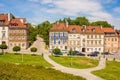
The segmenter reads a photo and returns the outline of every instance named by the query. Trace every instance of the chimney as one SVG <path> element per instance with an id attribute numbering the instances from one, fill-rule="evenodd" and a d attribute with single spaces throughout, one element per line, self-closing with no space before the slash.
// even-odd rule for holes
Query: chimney
<path id="1" fill-rule="evenodd" d="M 21 23 L 23 23 L 23 19 L 20 19 Z"/>
<path id="2" fill-rule="evenodd" d="M 11 15 L 12 14 L 8 13 L 8 21 L 12 20 L 11 19 Z"/>
<path id="3" fill-rule="evenodd" d="M 58 20 L 56 24 L 59 25 L 59 21 Z"/>
<path id="4" fill-rule="evenodd" d="M 86 25 L 82 25 L 85 30 L 86 30 L 87 26 Z"/>
<path id="5" fill-rule="evenodd" d="M 114 29 L 114 26 L 111 27 Z"/>
<path id="6" fill-rule="evenodd" d="M 101 24 L 100 28 L 102 29 L 103 28 Z"/>
<path id="7" fill-rule="evenodd" d="M 67 29 L 68 27 L 68 22 L 69 21 L 65 20 L 66 24 Z"/>

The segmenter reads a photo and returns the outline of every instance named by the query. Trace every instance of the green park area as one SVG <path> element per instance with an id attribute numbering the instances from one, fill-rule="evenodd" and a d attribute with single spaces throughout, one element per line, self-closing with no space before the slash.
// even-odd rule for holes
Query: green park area
<path id="1" fill-rule="evenodd" d="M 82 68 L 80 69 L 89 68 L 96 67 L 97 66 L 99 61 L 97 60 L 92 59 L 84 57 L 80 57 L 74 56 L 73 57 L 67 56 L 60 56 L 56 57 L 54 56 L 50 56 L 51 59 L 60 64 L 67 67 L 76 68 Z"/>

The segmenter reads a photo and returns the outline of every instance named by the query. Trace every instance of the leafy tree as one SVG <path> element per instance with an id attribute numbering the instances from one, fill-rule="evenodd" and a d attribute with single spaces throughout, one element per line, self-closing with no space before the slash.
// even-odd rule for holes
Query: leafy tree
<path id="1" fill-rule="evenodd" d="M 55 48 L 55 50 L 54 48 L 52 52 L 56 55 L 59 55 L 61 52 L 59 48 Z"/>
<path id="2" fill-rule="evenodd" d="M 42 23 L 37 26 L 36 29 L 39 36 L 43 38 L 45 43 L 47 44 L 45 45 L 49 45 L 49 31 L 52 26 L 52 23 L 51 25 L 49 21 L 46 21 Z"/>
<path id="3" fill-rule="evenodd" d="M 107 27 L 111 27 L 113 26 L 106 21 L 95 21 L 97 22 L 92 22 L 91 25 L 94 26 L 100 26 Z"/>
<path id="4" fill-rule="evenodd" d="M 29 23 L 28 22 L 29 32 L 29 41 L 30 45 L 36 40 L 37 32 L 36 28 L 35 28 Z"/>
<path id="5" fill-rule="evenodd" d="M 6 54 L 4 52 L 4 49 L 7 49 L 7 45 L 5 44 L 1 44 L 0 47 L 1 50 L 2 48 L 2 53 Z"/>
<path id="6" fill-rule="evenodd" d="M 35 47 L 33 47 L 29 50 L 31 50 L 31 52 L 37 52 L 37 48 Z"/>
<path id="7" fill-rule="evenodd" d="M 21 47 L 19 46 L 14 46 L 13 49 L 13 51 L 16 51 L 16 53 L 21 50 Z"/>
<path id="8" fill-rule="evenodd" d="M 70 48 L 69 55 L 74 55 L 74 51 L 71 49 Z"/>

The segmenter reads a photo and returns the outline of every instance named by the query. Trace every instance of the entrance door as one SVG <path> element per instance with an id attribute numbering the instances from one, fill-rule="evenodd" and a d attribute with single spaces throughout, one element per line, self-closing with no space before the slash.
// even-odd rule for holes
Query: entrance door
<path id="1" fill-rule="evenodd" d="M 85 52 L 85 48 L 82 48 L 82 52 Z"/>

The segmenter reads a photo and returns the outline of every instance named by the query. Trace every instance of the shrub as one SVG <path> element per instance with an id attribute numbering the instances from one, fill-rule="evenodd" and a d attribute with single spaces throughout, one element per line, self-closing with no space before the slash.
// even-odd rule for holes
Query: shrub
<path id="1" fill-rule="evenodd" d="M 35 47 L 33 47 L 29 50 L 31 50 L 31 52 L 37 52 L 37 48 Z M 37 54 L 33 54 L 31 55 L 35 55 Z"/>
<path id="2" fill-rule="evenodd" d="M 1 50 L 2 48 L 2 53 L 4 53 L 4 49 L 7 49 L 7 45 L 5 44 L 1 44 L 0 47 Z"/>
<path id="3" fill-rule="evenodd" d="M 56 55 L 59 55 L 61 52 L 59 48 L 55 48 L 55 50 L 54 48 L 52 52 Z"/>
<path id="4" fill-rule="evenodd" d="M 16 53 L 22 49 L 18 46 L 14 46 L 13 49 L 13 51 L 16 51 Z"/>

